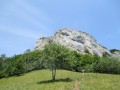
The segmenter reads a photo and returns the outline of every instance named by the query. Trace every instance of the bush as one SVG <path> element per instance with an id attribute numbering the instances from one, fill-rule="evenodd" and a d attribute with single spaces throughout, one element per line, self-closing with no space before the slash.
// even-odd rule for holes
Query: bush
<path id="1" fill-rule="evenodd" d="M 84 67 L 85 72 L 93 72 L 94 71 L 93 68 L 93 64 L 89 64 Z"/>
<path id="2" fill-rule="evenodd" d="M 107 73 L 116 74 L 120 74 L 120 61 L 114 58 L 110 58 L 106 57 L 107 58 L 102 58 L 102 59 L 98 61 L 100 62 L 95 63 L 93 66 L 95 72 L 102 73 Z"/>

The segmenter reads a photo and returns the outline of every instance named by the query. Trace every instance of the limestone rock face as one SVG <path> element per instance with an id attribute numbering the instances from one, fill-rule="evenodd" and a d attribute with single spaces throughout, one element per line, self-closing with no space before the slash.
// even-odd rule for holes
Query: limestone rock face
<path id="1" fill-rule="evenodd" d="M 120 51 L 117 51 L 113 53 L 113 57 L 120 58 Z"/>
<path id="2" fill-rule="evenodd" d="M 70 29 L 64 28 L 66 29 L 62 29 L 56 32 L 56 34 L 52 37 L 43 37 L 37 40 L 35 49 L 39 50 L 43 50 L 45 45 L 51 40 L 52 40 L 56 43 L 60 44 L 69 48 L 72 50 L 76 51 L 82 54 L 89 53 L 93 54 L 91 55 L 103 56 L 103 54 L 110 56 L 112 56 L 112 55 L 109 50 L 104 47 L 98 43 L 97 42 L 92 36 L 84 32 L 79 31 L 71 29 Z"/>
<path id="3" fill-rule="evenodd" d="M 49 41 L 54 39 L 51 37 L 42 37 L 38 39 L 36 43 L 35 49 L 38 50 L 43 50 L 45 45 L 48 44 Z"/>

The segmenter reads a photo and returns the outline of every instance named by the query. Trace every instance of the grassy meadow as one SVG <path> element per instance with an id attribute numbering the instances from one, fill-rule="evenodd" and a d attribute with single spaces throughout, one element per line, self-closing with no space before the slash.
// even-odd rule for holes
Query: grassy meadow
<path id="1" fill-rule="evenodd" d="M 80 73 L 64 70 L 57 70 L 56 80 L 54 81 L 55 82 L 51 81 L 51 71 L 49 70 L 36 70 L 38 71 L 33 71 L 20 76 L 15 76 L 7 78 L 0 79 L 0 90 L 120 90 L 120 75 L 103 74 L 91 73 Z"/>

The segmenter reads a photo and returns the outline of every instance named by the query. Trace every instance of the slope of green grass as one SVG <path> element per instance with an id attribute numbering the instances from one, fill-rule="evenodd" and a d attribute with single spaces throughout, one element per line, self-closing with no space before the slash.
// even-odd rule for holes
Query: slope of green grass
<path id="1" fill-rule="evenodd" d="M 37 71 L 33 71 L 29 73 L 25 74 L 21 76 L 15 76 L 13 77 L 0 79 L 0 90 L 120 90 L 120 75 L 114 75 L 104 74 L 88 73 L 84 73 L 86 74 L 74 72 L 63 70 L 57 70 L 57 72 L 56 81 L 51 81 L 51 71 L 47 70 L 39 70 Z"/>

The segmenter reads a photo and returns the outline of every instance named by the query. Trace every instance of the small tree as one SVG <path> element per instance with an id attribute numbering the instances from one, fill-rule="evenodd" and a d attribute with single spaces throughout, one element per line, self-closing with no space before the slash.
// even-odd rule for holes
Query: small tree
<path id="1" fill-rule="evenodd" d="M 5 54 L 3 54 L 0 56 L 0 60 L 5 61 L 7 58 Z"/>
<path id="2" fill-rule="evenodd" d="M 65 58 L 67 55 L 66 54 L 67 50 L 68 52 L 69 50 L 63 46 L 57 44 L 52 41 L 50 41 L 49 44 L 47 44 L 42 52 L 42 56 L 41 54 L 42 61 L 43 59 L 45 63 L 44 63 L 46 67 L 51 69 L 52 71 L 52 80 L 55 80 L 56 74 L 56 69 L 62 67 L 62 63 L 65 62 Z"/>
<path id="3" fill-rule="evenodd" d="M 6 67 L 5 61 L 6 63 L 7 59 L 7 58 L 5 54 L 1 54 L 3 55 L 0 55 L 0 78 L 3 77 L 4 77 L 4 73 L 6 73 L 4 71 Z"/>
<path id="4" fill-rule="evenodd" d="M 28 48 L 25 52 L 26 57 L 25 60 L 25 70 L 26 72 L 29 71 L 29 67 L 30 55 L 31 50 L 29 49 Z"/>

